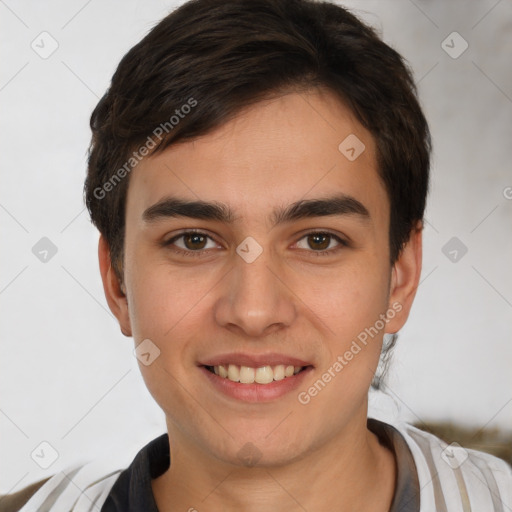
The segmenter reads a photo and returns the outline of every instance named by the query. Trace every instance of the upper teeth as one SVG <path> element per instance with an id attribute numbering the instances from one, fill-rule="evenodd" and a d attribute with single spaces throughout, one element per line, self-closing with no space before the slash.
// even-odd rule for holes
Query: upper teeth
<path id="1" fill-rule="evenodd" d="M 247 384 L 251 384 L 255 382 L 261 384 L 266 384 L 275 380 L 278 381 L 298 373 L 302 367 L 289 365 L 264 366 L 256 368 L 231 364 L 227 365 L 219 365 L 213 367 L 215 373 L 221 377 L 226 378 L 234 382 L 238 382 Z"/>

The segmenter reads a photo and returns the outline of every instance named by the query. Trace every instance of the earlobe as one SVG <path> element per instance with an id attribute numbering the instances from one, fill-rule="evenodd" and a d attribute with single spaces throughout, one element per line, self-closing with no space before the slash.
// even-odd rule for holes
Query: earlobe
<path id="1" fill-rule="evenodd" d="M 121 331 L 126 337 L 131 337 L 132 333 L 127 300 L 124 284 L 120 282 L 111 264 L 110 249 L 106 240 L 101 234 L 98 247 L 98 254 L 100 270 L 105 296 L 110 309 L 119 322 Z"/>
<path id="2" fill-rule="evenodd" d="M 395 312 L 392 319 L 390 315 L 386 327 L 386 333 L 396 333 L 402 328 L 408 318 L 419 283 L 419 279 L 421 274 L 422 258 L 422 231 L 423 227 L 420 221 L 412 231 L 409 239 L 403 248 L 399 256 L 392 269 L 388 308 Z"/>

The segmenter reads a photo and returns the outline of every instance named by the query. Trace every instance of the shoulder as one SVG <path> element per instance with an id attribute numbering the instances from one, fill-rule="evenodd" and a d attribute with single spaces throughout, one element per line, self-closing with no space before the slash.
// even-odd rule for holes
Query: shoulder
<path id="1" fill-rule="evenodd" d="M 106 499 L 113 485 L 123 470 L 122 468 L 113 469 L 107 461 L 96 461 L 82 462 L 69 467 L 46 479 L 35 483 L 15 493 L 0 497 L 0 512 L 29 512 L 57 510 L 63 510 L 77 512 L 97 512 Z"/>
<path id="2" fill-rule="evenodd" d="M 512 467 L 503 460 L 489 454 L 475 450 L 464 448 L 455 443 L 449 445 L 436 436 L 405 423 L 399 423 L 391 425 L 403 436 L 413 456 L 418 474 L 420 489 L 421 512 L 429 510 L 469 510 L 473 510 L 500 511 L 512 507 Z"/>
<path id="3" fill-rule="evenodd" d="M 0 512 L 98 512 L 103 509 L 126 510 L 119 502 L 130 497 L 135 486 L 141 487 L 145 485 L 143 495 L 150 501 L 153 497 L 151 487 L 151 475 L 164 471 L 169 465 L 169 451 L 168 436 L 166 432 L 149 442 L 134 456 L 135 446 L 125 446 L 120 450 L 113 450 L 97 459 L 77 462 L 47 479 L 31 485 L 15 493 L 0 497 Z M 148 510 L 148 508 L 136 508 L 136 510 Z"/>
<path id="4" fill-rule="evenodd" d="M 51 477 L 47 478 L 29 485 L 14 493 L 5 495 L 0 495 L 0 512 L 18 512 L 27 502 Z"/>

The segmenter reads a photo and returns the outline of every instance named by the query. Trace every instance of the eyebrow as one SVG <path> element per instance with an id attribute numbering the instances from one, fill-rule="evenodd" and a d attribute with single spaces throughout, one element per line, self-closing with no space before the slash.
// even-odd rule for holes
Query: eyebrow
<path id="1" fill-rule="evenodd" d="M 278 207 L 270 214 L 270 222 L 273 227 L 282 224 L 301 219 L 335 215 L 340 216 L 345 215 L 356 216 L 365 221 L 369 221 L 371 217 L 367 208 L 359 201 L 353 197 L 343 194 L 330 197 L 297 201 L 285 207 Z M 175 197 L 165 197 L 144 211 L 142 217 L 146 223 L 153 223 L 165 218 L 184 217 L 203 220 L 213 220 L 232 225 L 237 219 L 231 208 L 224 203 L 214 202 L 206 202 L 201 200 L 191 201 Z"/>

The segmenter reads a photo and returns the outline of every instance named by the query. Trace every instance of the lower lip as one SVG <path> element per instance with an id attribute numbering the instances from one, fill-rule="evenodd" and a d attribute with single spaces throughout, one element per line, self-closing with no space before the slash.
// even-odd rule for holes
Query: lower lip
<path id="1" fill-rule="evenodd" d="M 247 402 L 269 402 L 280 398 L 298 388 L 306 376 L 313 368 L 309 366 L 297 374 L 290 377 L 286 377 L 279 381 L 274 381 L 268 384 L 260 384 L 256 383 L 250 384 L 245 384 L 231 381 L 227 378 L 221 377 L 201 366 L 199 368 L 217 390 L 230 397 Z"/>

